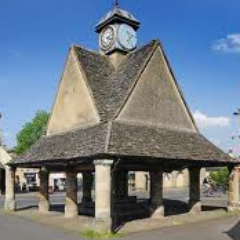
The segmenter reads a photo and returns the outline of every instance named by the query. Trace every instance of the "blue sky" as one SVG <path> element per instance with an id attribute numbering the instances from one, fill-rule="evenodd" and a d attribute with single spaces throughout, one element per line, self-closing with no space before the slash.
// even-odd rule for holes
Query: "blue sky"
<path id="1" fill-rule="evenodd" d="M 226 150 L 230 148 L 237 149 L 237 140 L 231 140 L 231 136 L 237 134 L 237 119 L 232 116 L 232 112 L 240 106 L 240 2 L 236 0 L 171 0 L 165 1 L 153 0 L 149 1 L 143 0 L 134 1 L 120 0 L 120 6 L 130 11 L 141 21 L 142 25 L 138 33 L 139 46 L 153 39 L 157 38 L 161 40 L 177 78 L 183 90 L 188 103 L 203 133 L 218 145 Z M 4 117 L 0 123 L 8 148 L 15 145 L 15 136 L 25 122 L 30 120 L 38 109 L 42 109 L 50 111 L 70 45 L 76 43 L 94 49 L 98 49 L 98 37 L 92 28 L 113 5 L 113 0 L 98 1 L 94 0 L 43 1 L 29 0 L 0 0 L 0 111 Z"/>

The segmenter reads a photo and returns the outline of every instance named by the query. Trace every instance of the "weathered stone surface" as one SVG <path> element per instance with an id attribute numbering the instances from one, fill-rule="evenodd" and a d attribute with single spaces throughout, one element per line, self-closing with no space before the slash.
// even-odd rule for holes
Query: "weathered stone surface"
<path id="1" fill-rule="evenodd" d="M 240 208 L 239 199 L 239 168 L 237 167 L 235 168 L 231 167 L 233 168 L 229 168 L 229 180 L 228 205 L 228 209 L 229 211 L 233 211 L 239 208 Z"/>
<path id="2" fill-rule="evenodd" d="M 66 192 L 65 211 L 65 217 L 68 218 L 73 218 L 78 216 L 78 211 L 77 192 L 77 174 L 76 172 L 72 172 L 68 171 L 70 172 L 66 172 Z"/>
<path id="3" fill-rule="evenodd" d="M 48 190 L 49 184 L 49 173 L 46 169 L 42 169 L 39 173 L 40 182 L 39 191 L 39 203 L 38 205 L 40 214 L 41 213 L 48 213 L 50 208 L 49 197 L 49 188 Z"/>
<path id="4" fill-rule="evenodd" d="M 151 202 L 152 218 L 162 218 L 164 215 L 163 195 L 163 171 L 159 170 L 160 171 L 152 171 L 150 175 L 151 177 Z"/>
<path id="5" fill-rule="evenodd" d="M 202 209 L 200 197 L 201 197 L 200 184 L 200 173 L 201 169 L 199 168 L 189 168 L 190 185 L 189 188 L 189 205 L 190 213 L 200 213 Z"/>
<path id="6" fill-rule="evenodd" d="M 14 168 L 7 166 L 6 169 L 6 189 L 5 198 L 5 202 L 4 206 L 5 210 L 10 211 L 14 211 L 16 210 L 15 193 L 15 168 Z"/>
<path id="7" fill-rule="evenodd" d="M 106 225 L 110 227 L 112 223 L 111 214 L 111 209 L 112 189 L 111 169 L 113 162 L 112 160 L 98 160 L 100 161 L 95 161 L 95 178 L 96 184 L 95 189 L 96 193 L 95 202 L 95 216 L 96 222 L 98 222 L 100 226 L 102 225 L 106 226 Z"/>

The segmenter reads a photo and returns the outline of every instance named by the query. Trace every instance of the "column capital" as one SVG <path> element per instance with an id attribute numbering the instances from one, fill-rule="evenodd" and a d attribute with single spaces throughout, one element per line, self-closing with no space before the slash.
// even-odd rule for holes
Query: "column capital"
<path id="1" fill-rule="evenodd" d="M 95 166 L 100 166 L 98 165 L 103 166 L 112 166 L 114 162 L 115 161 L 111 160 L 105 159 L 107 160 L 95 160 L 94 163 Z"/>
<path id="2" fill-rule="evenodd" d="M 16 171 L 16 167 L 15 166 L 7 165 L 5 167 L 6 170 L 11 171 Z"/>

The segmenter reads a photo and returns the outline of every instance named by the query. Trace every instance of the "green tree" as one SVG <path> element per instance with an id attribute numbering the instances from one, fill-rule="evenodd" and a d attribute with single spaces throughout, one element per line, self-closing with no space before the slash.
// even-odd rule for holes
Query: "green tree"
<path id="1" fill-rule="evenodd" d="M 28 149 L 43 135 L 49 119 L 50 114 L 44 111 L 38 111 L 33 119 L 29 122 L 24 125 L 22 129 L 17 135 L 17 145 L 15 149 L 16 154 L 20 154 L 24 152 Z"/>
<path id="2" fill-rule="evenodd" d="M 225 189 L 229 188 L 228 187 L 228 182 L 229 172 L 227 167 L 223 167 L 225 168 L 222 168 L 217 171 L 213 171 L 210 176 L 211 176 L 211 178 L 214 182 L 220 186 L 221 186 Z"/>

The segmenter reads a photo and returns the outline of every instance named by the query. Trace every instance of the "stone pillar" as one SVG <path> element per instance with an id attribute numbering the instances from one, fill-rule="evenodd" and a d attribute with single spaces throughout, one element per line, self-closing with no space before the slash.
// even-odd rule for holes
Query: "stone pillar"
<path id="1" fill-rule="evenodd" d="M 189 205 L 190 213 L 200 213 L 201 211 L 201 202 L 200 198 L 201 198 L 200 178 L 200 174 L 201 168 L 193 167 L 191 168 L 189 168 Z"/>
<path id="2" fill-rule="evenodd" d="M 40 186 L 39 187 L 39 203 L 38 205 L 40 214 L 41 213 L 48 213 L 50 209 L 49 196 L 49 172 L 44 168 L 39 171 Z"/>
<path id="3" fill-rule="evenodd" d="M 228 204 L 228 209 L 229 211 L 233 211 L 237 209 L 239 209 L 239 168 L 237 167 L 230 167 L 229 170 L 229 187 Z"/>
<path id="4" fill-rule="evenodd" d="M 151 202 L 152 218 L 162 218 L 164 217 L 164 213 L 163 194 L 163 171 L 159 170 L 160 171 L 153 171 L 150 173 L 151 181 L 151 188 L 150 192 L 151 196 Z"/>
<path id="5" fill-rule="evenodd" d="M 112 220 L 112 215 L 111 211 L 112 207 L 112 177 L 111 170 L 113 162 L 112 160 L 98 160 L 94 162 L 95 166 L 95 198 L 95 218 L 97 222 L 105 222 L 106 224 L 105 230 L 111 230 Z"/>
<path id="6" fill-rule="evenodd" d="M 3 174 L 4 176 L 4 169 L 0 169 L 0 195 L 3 195 L 5 191 L 4 188 L 4 181 L 3 176 L 4 178 Z"/>
<path id="7" fill-rule="evenodd" d="M 65 211 L 65 217 L 68 218 L 73 218 L 78 216 L 78 207 L 77 188 L 77 173 L 72 171 L 67 171 L 66 174 L 66 192 Z"/>
<path id="8" fill-rule="evenodd" d="M 83 192 L 82 203 L 83 205 L 87 205 L 88 203 L 92 203 L 92 191 L 93 179 L 94 181 L 93 176 L 94 175 L 90 172 L 84 172 L 82 173 L 83 179 Z"/>
<path id="9" fill-rule="evenodd" d="M 14 211 L 16 210 L 15 193 L 15 173 L 16 169 L 12 167 L 6 166 L 6 182 L 5 199 L 5 204 L 4 206 L 5 210 L 10 211 Z"/>
<path id="10" fill-rule="evenodd" d="M 121 202 L 122 200 L 125 201 L 127 200 L 128 196 L 128 172 L 126 171 L 117 171 L 115 172 L 114 181 L 114 187 L 116 200 Z"/>

